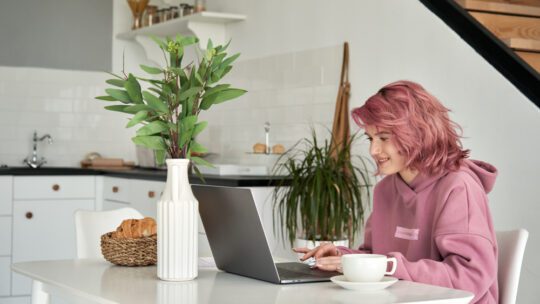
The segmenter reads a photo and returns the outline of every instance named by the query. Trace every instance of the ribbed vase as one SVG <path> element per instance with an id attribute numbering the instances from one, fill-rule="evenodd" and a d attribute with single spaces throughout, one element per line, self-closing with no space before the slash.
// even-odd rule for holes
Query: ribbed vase
<path id="1" fill-rule="evenodd" d="M 198 202 L 192 193 L 187 174 L 188 170 L 189 160 L 185 159 L 167 159 L 167 176 L 166 187 L 158 204 L 157 221 L 157 274 L 158 278 L 168 281 L 182 281 L 191 280 L 197 277 L 198 273 Z"/>

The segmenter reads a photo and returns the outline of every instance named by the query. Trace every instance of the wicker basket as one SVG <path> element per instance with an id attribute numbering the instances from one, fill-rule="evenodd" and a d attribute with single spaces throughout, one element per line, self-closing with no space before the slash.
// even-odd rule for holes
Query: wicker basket
<path id="1" fill-rule="evenodd" d="M 105 259 L 113 264 L 125 266 L 142 266 L 155 265 L 157 261 L 157 255 L 156 251 L 157 247 L 157 239 L 156 235 L 140 238 L 128 238 L 124 239 L 116 238 L 112 238 L 112 231 L 101 236 L 101 250 Z"/>

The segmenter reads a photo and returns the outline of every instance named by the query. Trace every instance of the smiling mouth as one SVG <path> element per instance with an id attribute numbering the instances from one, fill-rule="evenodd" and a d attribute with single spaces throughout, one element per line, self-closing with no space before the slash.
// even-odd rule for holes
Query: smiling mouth
<path id="1" fill-rule="evenodd" d="M 380 165 L 384 164 L 385 163 L 390 159 L 388 158 L 379 158 L 381 159 L 377 159 L 377 163 Z"/>

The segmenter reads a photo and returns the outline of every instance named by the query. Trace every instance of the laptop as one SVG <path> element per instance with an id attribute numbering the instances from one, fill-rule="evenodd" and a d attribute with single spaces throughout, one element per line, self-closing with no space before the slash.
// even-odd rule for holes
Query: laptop
<path id="1" fill-rule="evenodd" d="M 202 221 L 217 268 L 224 271 L 235 274 L 278 284 L 285 284 L 329 281 L 330 277 L 341 274 L 336 272 L 329 272 L 311 268 L 306 264 L 298 262 L 274 263 L 271 253 L 255 203 L 251 190 L 247 188 L 229 187 L 202 185 L 192 185 L 193 192 L 199 202 L 199 210 Z"/>

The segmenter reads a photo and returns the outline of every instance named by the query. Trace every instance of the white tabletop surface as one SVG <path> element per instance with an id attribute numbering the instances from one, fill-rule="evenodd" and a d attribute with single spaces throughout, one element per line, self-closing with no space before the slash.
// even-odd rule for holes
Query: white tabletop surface
<path id="1" fill-rule="evenodd" d="M 399 281 L 385 290 L 368 293 L 346 290 L 332 283 L 315 283 L 284 285 L 278 285 L 227 273 L 210 268 L 201 268 L 197 279 L 186 282 L 168 282 L 159 280 L 156 275 L 156 267 L 125 267 L 115 266 L 103 260 L 80 259 L 75 260 L 23 262 L 11 265 L 14 271 L 44 283 L 45 290 L 51 294 L 61 294 L 96 303 L 157 303 L 161 304 L 178 303 L 188 304 L 195 303 L 235 303 L 307 303 L 311 304 L 322 303 L 449 303 L 469 303 L 473 296 L 470 292 L 463 291 L 404 281 Z"/>

